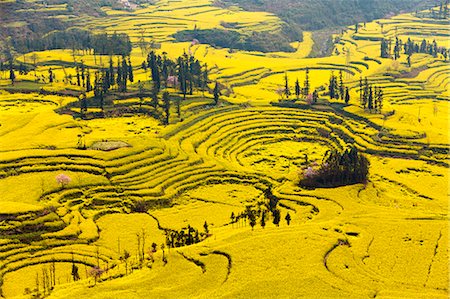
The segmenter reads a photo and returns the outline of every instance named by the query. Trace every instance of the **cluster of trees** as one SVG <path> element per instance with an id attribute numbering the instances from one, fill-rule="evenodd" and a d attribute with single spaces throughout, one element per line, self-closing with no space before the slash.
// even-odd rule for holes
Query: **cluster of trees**
<path id="1" fill-rule="evenodd" d="M 39 38 L 30 38 L 24 39 L 16 38 L 11 40 L 13 46 L 18 52 L 23 53 L 56 49 L 70 49 L 74 51 L 78 51 L 93 52 L 98 55 L 120 55 L 129 56 L 132 48 L 132 44 L 128 35 L 123 33 L 103 34 L 92 34 L 90 31 L 78 28 L 70 28 L 66 30 L 59 30 L 50 32 Z"/>
<path id="2" fill-rule="evenodd" d="M 142 66 L 145 71 L 150 70 L 154 90 L 155 88 L 158 93 L 162 87 L 171 87 L 179 89 L 185 100 L 186 94 L 193 95 L 194 88 L 201 89 L 203 93 L 207 88 L 209 71 L 207 64 L 202 65 L 200 61 L 196 59 L 193 55 L 189 55 L 185 53 L 173 61 L 164 56 L 157 55 L 153 50 L 148 55 L 146 62 L 143 62 Z"/>
<path id="3" fill-rule="evenodd" d="M 178 32 L 173 35 L 177 41 L 190 41 L 194 39 L 200 40 L 202 43 L 209 44 L 215 47 L 235 49 L 251 51 L 268 52 L 275 52 L 279 51 L 290 52 L 294 52 L 295 50 L 290 44 L 290 39 L 282 32 L 252 32 L 249 34 L 243 34 L 235 30 L 223 29 L 208 29 L 202 30 L 195 28 L 192 30 L 186 30 Z"/>
<path id="4" fill-rule="evenodd" d="M 334 75 L 334 72 L 332 72 L 329 80 L 328 93 L 330 99 L 339 99 L 345 101 L 346 104 L 348 104 L 350 100 L 349 88 L 344 85 L 343 78 L 343 74 L 341 69 L 339 73 L 339 78 L 336 78 L 338 77 Z"/>
<path id="5" fill-rule="evenodd" d="M 383 106 L 383 96 L 384 98 L 383 89 L 380 87 L 369 84 L 367 77 L 365 77 L 364 81 L 360 77 L 359 84 L 360 101 L 362 108 L 367 109 L 372 113 L 381 113 Z"/>
<path id="6" fill-rule="evenodd" d="M 304 83 L 302 88 L 300 82 L 297 77 L 295 84 L 294 90 L 297 101 L 302 98 L 307 100 L 311 104 L 316 103 L 319 97 L 317 89 L 310 93 L 311 87 L 310 88 L 309 72 L 309 68 L 306 68 L 305 73 L 305 78 Z M 291 89 L 289 83 L 289 79 L 287 73 L 285 73 L 285 77 L 284 88 L 280 88 L 275 91 L 280 97 L 282 100 L 285 96 L 288 100 L 291 95 Z"/>
<path id="7" fill-rule="evenodd" d="M 446 61 L 450 51 L 443 47 L 438 47 L 436 41 L 430 42 L 424 39 L 419 43 L 414 42 L 410 37 L 405 43 L 400 39 L 396 37 L 393 51 L 393 55 L 391 57 L 391 40 L 382 39 L 380 47 L 380 56 L 383 58 L 389 58 L 393 57 L 395 60 L 401 57 L 402 49 L 404 54 L 408 55 L 408 63 L 411 67 L 410 56 L 414 53 L 423 53 L 431 55 L 436 58 L 440 53 Z"/>
<path id="8" fill-rule="evenodd" d="M 205 232 L 200 232 L 196 229 L 189 225 L 187 227 L 183 228 L 179 231 L 171 229 L 165 229 L 166 239 L 166 244 L 169 248 L 173 248 L 182 247 L 182 246 L 195 244 L 203 240 L 209 236 L 209 226 L 206 220 L 203 226 Z"/>
<path id="9" fill-rule="evenodd" d="M 441 1 L 439 6 L 439 10 L 437 11 L 432 7 L 426 12 L 422 12 L 418 13 L 417 9 L 415 15 L 424 18 L 422 17 L 427 17 L 435 19 L 448 19 L 449 17 L 449 11 L 448 7 L 450 1 L 446 0 L 445 1 Z"/>
<path id="10" fill-rule="evenodd" d="M 85 66 L 82 61 L 80 66 L 76 64 L 76 83 L 72 83 L 72 76 L 69 75 L 67 79 L 73 84 L 84 87 L 86 92 L 94 91 L 94 98 L 98 101 L 100 109 L 104 112 L 105 97 L 110 89 L 117 87 L 118 92 L 127 92 L 128 82 L 134 82 L 134 75 L 130 57 L 119 56 L 115 67 L 112 56 L 110 56 L 109 67 L 101 69 L 96 69 L 94 76 L 94 81 L 91 80 L 91 70 Z M 80 114 L 83 119 L 86 114 L 88 106 L 86 95 L 82 94 L 80 97 Z"/>
<path id="11" fill-rule="evenodd" d="M 338 152 L 337 150 L 331 150 L 327 151 L 320 167 L 321 168 L 316 169 L 309 167 L 304 171 L 300 180 L 299 185 L 306 188 L 323 187 L 334 187 L 367 182 L 369 170 L 369 160 L 354 147 L 350 147 L 342 152 Z"/>
<path id="12" fill-rule="evenodd" d="M 246 206 L 246 208 L 243 212 L 236 214 L 233 211 L 230 217 L 230 222 L 233 226 L 235 224 L 245 226 L 247 225 L 247 220 L 252 229 L 257 225 L 258 221 L 263 229 L 266 225 L 267 221 L 269 221 L 272 217 L 272 222 L 277 226 L 279 226 L 282 217 L 281 212 L 277 207 L 278 202 L 278 198 L 274 196 L 270 187 L 264 191 L 265 198 L 269 200 L 263 204 L 259 202 L 256 207 Z M 284 218 L 287 224 L 289 226 L 292 219 L 288 211 Z"/>

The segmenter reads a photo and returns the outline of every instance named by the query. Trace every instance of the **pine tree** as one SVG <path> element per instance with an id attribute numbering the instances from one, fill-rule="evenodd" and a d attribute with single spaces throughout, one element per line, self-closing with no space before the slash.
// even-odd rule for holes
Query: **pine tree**
<path id="1" fill-rule="evenodd" d="M 389 50 L 387 41 L 383 38 L 381 41 L 381 49 L 380 49 L 381 51 L 380 56 L 383 58 L 389 58 Z"/>
<path id="2" fill-rule="evenodd" d="M 216 81 L 213 93 L 214 95 L 214 102 L 216 106 L 218 105 L 219 101 L 220 93 L 220 89 L 217 81 Z"/>
<path id="3" fill-rule="evenodd" d="M 368 102 L 368 108 L 371 112 L 373 109 L 373 93 L 372 86 L 369 87 Z"/>
<path id="4" fill-rule="evenodd" d="M 121 91 L 123 78 L 122 72 L 121 61 L 120 63 L 120 58 L 118 58 L 117 63 L 117 78 L 116 83 L 117 81 L 118 90 Z"/>
<path id="5" fill-rule="evenodd" d="M 317 103 L 317 102 L 319 98 L 318 91 L 316 90 L 315 89 L 312 95 L 313 99 L 313 102 L 314 104 Z"/>
<path id="6" fill-rule="evenodd" d="M 122 76 L 121 84 L 122 84 L 121 90 L 122 92 L 126 92 L 127 90 L 127 82 L 129 78 L 128 77 L 129 70 L 126 58 L 124 57 L 122 57 L 122 68 L 121 72 Z"/>
<path id="7" fill-rule="evenodd" d="M 265 218 L 265 213 L 263 210 L 261 217 L 261 221 L 260 223 L 262 228 L 264 229 L 266 225 Z"/>
<path id="8" fill-rule="evenodd" d="M 378 108 L 378 111 L 381 113 L 383 105 L 383 93 L 382 88 L 379 88 L 377 98 L 378 106 L 377 104 Z"/>
<path id="9" fill-rule="evenodd" d="M 289 99 L 290 94 L 290 90 L 289 86 L 287 73 L 285 73 L 285 94 L 287 99 Z"/>
<path id="10" fill-rule="evenodd" d="M 77 82 L 77 86 L 81 86 L 80 75 L 80 73 L 78 65 L 76 65 L 76 74 Z"/>
<path id="11" fill-rule="evenodd" d="M 277 226 L 279 226 L 281 215 L 280 216 L 280 211 L 277 209 L 276 208 L 273 212 L 273 223 Z"/>
<path id="12" fill-rule="evenodd" d="M 345 96 L 344 91 L 345 91 L 344 87 L 343 78 L 342 70 L 340 70 L 339 75 L 339 95 L 341 100 L 345 100 Z"/>
<path id="13" fill-rule="evenodd" d="M 362 77 L 360 77 L 359 82 L 359 88 L 360 102 L 362 106 L 363 100 L 363 84 Z"/>
<path id="14" fill-rule="evenodd" d="M 305 74 L 304 91 L 304 95 L 307 96 L 309 94 L 310 90 L 309 73 L 309 68 L 306 68 Z"/>
<path id="15" fill-rule="evenodd" d="M 109 84 L 110 86 L 114 86 L 115 82 L 115 80 L 114 69 L 112 56 L 110 56 L 109 65 Z"/>
<path id="16" fill-rule="evenodd" d="M 163 100 L 163 108 L 165 115 L 165 120 L 164 124 L 167 125 L 169 124 L 170 112 L 170 96 L 168 92 L 166 90 L 163 94 L 162 98 Z"/>
<path id="17" fill-rule="evenodd" d="M 290 212 L 288 212 L 285 218 L 286 221 L 288 226 L 290 225 L 291 217 L 289 213 Z"/>
<path id="18" fill-rule="evenodd" d="M 90 72 L 88 68 L 86 76 L 86 92 L 90 92 L 92 89 L 90 77 Z"/>
<path id="19" fill-rule="evenodd" d="M 300 86 L 299 81 L 297 78 L 295 85 L 295 92 L 297 100 L 299 100 L 300 95 L 301 91 L 301 87 Z"/>
<path id="20" fill-rule="evenodd" d="M 53 83 L 54 78 L 52 68 L 49 68 L 48 72 L 49 74 L 49 82 L 52 83 Z"/>
<path id="21" fill-rule="evenodd" d="M 128 61 L 128 74 L 129 80 L 130 82 L 134 82 L 134 78 L 133 69 L 130 58 L 129 56 Z"/>
<path id="22" fill-rule="evenodd" d="M 346 86 L 345 93 L 345 103 L 348 104 L 350 100 L 349 88 L 347 87 Z"/>
<path id="23" fill-rule="evenodd" d="M 368 103 L 369 93 L 369 85 L 367 77 L 365 78 L 364 87 L 362 103 L 363 108 L 366 109 Z"/>

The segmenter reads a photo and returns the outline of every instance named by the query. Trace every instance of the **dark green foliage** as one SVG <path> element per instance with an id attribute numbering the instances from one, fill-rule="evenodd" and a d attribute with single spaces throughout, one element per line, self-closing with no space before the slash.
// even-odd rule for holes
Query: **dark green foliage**
<path id="1" fill-rule="evenodd" d="M 93 50 L 95 55 L 122 55 L 127 56 L 131 53 L 132 45 L 129 36 L 123 33 L 110 35 L 106 34 L 93 34 L 87 30 L 76 28 L 71 28 L 66 30 L 55 30 L 34 39 L 29 38 L 23 41 L 20 36 L 19 38 L 13 40 L 13 45 L 17 51 L 24 53 L 34 51 L 39 51 L 57 49 L 70 49 L 74 51 L 89 51 Z"/>
<path id="2" fill-rule="evenodd" d="M 299 99 L 301 92 L 301 88 L 299 82 L 299 81 L 297 78 L 295 85 L 295 92 L 297 100 Z"/>
<path id="3" fill-rule="evenodd" d="M 309 73 L 309 68 L 306 68 L 305 73 L 305 74 L 304 91 L 303 89 L 304 93 L 305 97 L 306 96 L 308 95 L 310 90 Z"/>
<path id="4" fill-rule="evenodd" d="M 281 218 L 281 214 L 279 210 L 277 209 L 276 209 L 272 212 L 273 214 L 273 222 L 276 226 L 280 226 L 279 225 Z"/>
<path id="5" fill-rule="evenodd" d="M 388 42 L 383 38 L 381 41 L 380 56 L 383 58 L 389 58 L 390 56 L 388 44 Z"/>
<path id="6" fill-rule="evenodd" d="M 300 179 L 300 186 L 309 188 L 320 187 L 334 187 L 367 182 L 369 170 L 369 160 L 354 147 L 351 147 L 342 152 L 339 152 L 335 150 L 328 150 L 319 169 L 315 170 L 311 168 L 308 168 Z"/>
<path id="7" fill-rule="evenodd" d="M 345 89 L 345 103 L 348 104 L 350 100 L 349 88 L 347 86 Z"/>
<path id="8" fill-rule="evenodd" d="M 287 223 L 287 225 L 290 225 L 291 217 L 289 213 L 290 212 L 288 212 L 285 218 L 285 219 Z"/>
<path id="9" fill-rule="evenodd" d="M 170 112 L 170 96 L 168 92 L 164 92 L 162 96 L 163 104 L 163 108 L 165 115 L 165 122 L 164 120 L 165 125 L 167 125 L 169 124 Z"/>
<path id="10" fill-rule="evenodd" d="M 401 11 L 412 11 L 419 7 L 425 7 L 430 4 L 435 4 L 434 0 L 368 0 L 360 1 L 338 0 L 285 0 L 281 1 L 265 0 L 222 0 L 214 2 L 218 5 L 237 5 L 251 11 L 265 11 L 274 13 L 284 20 L 293 31 L 298 32 L 302 30 L 316 30 L 351 25 L 360 22 L 369 21 L 384 17 L 388 14 L 397 13 Z"/>
<path id="11" fill-rule="evenodd" d="M 337 81 L 337 77 L 335 76 L 333 72 L 332 72 L 329 80 L 329 84 L 328 89 L 329 87 L 329 92 L 328 92 L 330 99 L 338 99 L 339 97 L 339 90 Z"/>
<path id="12" fill-rule="evenodd" d="M 291 93 L 290 92 L 289 84 L 288 79 L 287 73 L 285 73 L 285 87 L 284 91 L 287 99 L 288 99 Z"/>
<path id="13" fill-rule="evenodd" d="M 220 90 L 218 82 L 216 81 L 213 93 L 214 95 L 214 101 L 215 105 L 218 105 L 219 101 L 220 94 Z"/>
<path id="14" fill-rule="evenodd" d="M 290 39 L 281 32 L 277 32 L 273 33 L 269 32 L 253 32 L 249 35 L 245 35 L 233 30 L 215 29 L 209 29 L 201 30 L 196 29 L 192 30 L 186 30 L 175 33 L 174 38 L 178 41 L 192 41 L 193 39 L 197 39 L 202 43 L 209 44 L 215 47 L 235 49 L 251 51 L 268 52 L 275 52 L 280 51 L 289 52 L 293 52 L 296 50 L 290 46 Z"/>

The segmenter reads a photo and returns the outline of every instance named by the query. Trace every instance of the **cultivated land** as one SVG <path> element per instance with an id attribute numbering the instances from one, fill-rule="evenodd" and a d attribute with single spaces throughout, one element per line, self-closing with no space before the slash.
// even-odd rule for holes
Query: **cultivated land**
<path id="1" fill-rule="evenodd" d="M 174 111 L 167 126 L 148 116 L 139 115 L 85 120 L 57 112 L 76 100 L 81 88 L 58 81 L 51 83 L 35 82 L 35 77 L 45 77 L 51 67 L 57 80 L 68 74 L 75 76 L 74 59 L 94 68 L 108 65 L 109 57 L 62 50 L 41 51 L 19 56 L 17 60 L 30 64 L 36 54 L 37 68 L 26 75 L 17 75 L 17 82 L 12 87 L 6 71 L 0 74 L 0 280 L 3 297 L 30 296 L 38 286 L 43 292 L 43 276 L 54 266 L 55 286 L 48 298 L 218 298 L 320 297 L 325 298 L 448 298 L 448 227 L 449 65 L 442 56 L 414 53 L 409 67 L 406 54 L 396 60 L 380 57 L 380 38 L 393 38 L 435 41 L 439 47 L 450 48 L 448 21 L 405 14 L 361 24 L 357 34 L 352 25 L 336 36 L 332 57 L 308 58 L 313 44 L 310 32 L 304 32 L 303 41 L 291 44 L 298 50 L 292 53 L 263 53 L 217 49 L 205 44 L 176 43 L 170 35 L 182 30 L 220 28 L 224 22 L 236 23 L 242 32 L 282 30 L 282 23 L 275 15 L 214 7 L 209 0 L 192 1 L 162 1 L 131 11 L 105 9 L 108 18 L 80 17 L 75 25 L 98 32 L 127 33 L 136 46 L 130 55 L 136 81 L 149 81 L 149 72 L 140 68 L 145 56 L 137 45 L 142 35 L 162 45 L 156 51 L 174 59 L 187 51 L 211 68 L 210 78 L 226 88 L 218 106 L 213 106 L 212 94 L 196 92 L 181 104 L 181 119 Z M 298 175 L 306 165 L 321 161 L 327 149 L 341 149 L 353 144 L 370 160 L 369 183 L 335 188 L 303 189 L 297 186 Z M 327 85 L 331 71 L 343 71 L 345 84 L 351 88 L 349 106 L 320 94 L 319 104 L 311 106 L 301 100 L 293 109 L 280 104 L 275 90 L 283 85 L 286 72 L 293 86 L 294 80 L 304 81 L 307 67 L 312 90 Z M 278 227 L 268 220 L 265 229 L 258 224 L 253 229 L 242 221 L 231 223 L 230 215 L 242 213 L 248 205 L 261 206 L 268 201 L 264 192 L 269 188 L 277 199 L 282 221 Z M 205 220 L 209 226 L 209 237 L 193 245 L 160 250 L 167 230 L 181 230 L 189 225 L 202 232 Z M 359 107 L 359 77 L 383 88 L 385 99 L 382 114 L 372 114 Z M 95 285 L 90 270 L 94 265 L 106 270 Z M 54 179 L 61 172 L 70 177 L 72 181 L 63 188 Z M 138 107 L 139 98 L 115 99 L 115 103 Z M 72 282 L 72 263 L 78 265 L 80 281 Z M 143 269 L 138 268 L 140 246 L 145 248 Z M 76 149 L 80 134 L 89 149 Z M 158 245 L 155 254 L 148 250 L 154 241 Z M 284 219 L 288 212 L 293 217 L 289 226 Z M 66 9 L 57 5 L 41 9 Z M 143 212 L 135 207 L 138 203 L 146 207 Z M 117 149 L 104 151 L 106 145 Z M 123 258 L 124 249 L 131 257 Z"/>

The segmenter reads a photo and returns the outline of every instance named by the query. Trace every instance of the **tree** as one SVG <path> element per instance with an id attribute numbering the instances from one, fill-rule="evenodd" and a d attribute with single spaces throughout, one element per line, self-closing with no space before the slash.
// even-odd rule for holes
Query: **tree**
<path id="1" fill-rule="evenodd" d="M 88 68 L 86 76 L 86 92 L 90 92 L 92 89 L 90 77 L 90 72 Z"/>
<path id="2" fill-rule="evenodd" d="M 91 268 L 89 272 L 89 275 L 94 277 L 94 285 L 96 285 L 97 281 L 105 271 L 106 270 L 104 270 L 97 266 L 95 266 Z"/>
<path id="3" fill-rule="evenodd" d="M 371 112 L 373 109 L 373 93 L 372 86 L 369 87 L 368 102 L 368 108 Z"/>
<path id="4" fill-rule="evenodd" d="M 369 86 L 368 79 L 369 78 L 365 77 L 364 86 L 363 90 L 362 103 L 361 103 L 364 109 L 367 107 L 368 100 L 369 94 Z"/>
<path id="5" fill-rule="evenodd" d="M 162 98 L 163 100 L 163 108 L 165 115 L 165 119 L 164 124 L 167 125 L 169 124 L 170 110 L 170 96 L 168 92 L 166 90 L 163 94 Z"/>
<path id="6" fill-rule="evenodd" d="M 128 260 L 131 256 L 129 252 L 126 250 L 124 250 L 123 253 L 123 255 L 119 258 L 124 261 L 125 265 L 126 275 L 128 274 Z"/>
<path id="7" fill-rule="evenodd" d="M 129 80 L 130 82 L 134 82 L 133 68 L 131 62 L 130 57 L 128 57 L 128 74 Z"/>
<path id="8" fill-rule="evenodd" d="M 332 71 L 329 81 L 329 95 L 330 99 L 337 99 L 339 96 L 338 88 L 337 84 L 337 80 L 336 77 Z"/>
<path id="9" fill-rule="evenodd" d="M 53 83 L 54 77 L 53 73 L 52 68 L 49 68 L 48 72 L 49 74 L 49 82 L 52 83 Z"/>
<path id="10" fill-rule="evenodd" d="M 279 226 L 280 220 L 281 218 L 280 211 L 277 209 L 276 208 L 273 212 L 273 223 L 277 226 Z"/>
<path id="11" fill-rule="evenodd" d="M 265 213 L 263 210 L 261 217 L 261 221 L 260 223 L 262 228 L 264 229 L 266 225 L 265 218 Z"/>
<path id="12" fill-rule="evenodd" d="M 357 22 L 355 25 L 355 33 L 358 33 L 359 25 Z"/>
<path id="13" fill-rule="evenodd" d="M 234 223 L 236 218 L 234 212 L 232 212 L 230 218 L 232 225 Z"/>
<path id="14" fill-rule="evenodd" d="M 110 56 L 109 65 L 109 84 L 110 86 L 114 86 L 115 82 L 115 80 L 114 69 L 112 56 Z"/>
<path id="15" fill-rule="evenodd" d="M 77 281 L 81 279 L 80 278 L 78 271 L 79 270 L 75 263 L 72 262 L 72 266 L 71 273 L 73 280 L 73 281 Z"/>
<path id="16" fill-rule="evenodd" d="M 76 74 L 77 82 L 77 86 L 81 86 L 80 74 L 80 70 L 78 65 L 76 65 Z"/>
<path id="17" fill-rule="evenodd" d="M 384 38 L 381 40 L 380 55 L 383 58 L 389 58 L 389 54 L 388 43 Z"/>
<path id="18" fill-rule="evenodd" d="M 207 223 L 205 220 L 203 227 L 204 227 L 205 233 L 207 233 L 208 235 L 209 231 L 209 228 Z"/>
<path id="19" fill-rule="evenodd" d="M 287 99 L 289 98 L 290 94 L 290 90 L 289 86 L 287 73 L 285 73 L 285 94 Z"/>
<path id="20" fill-rule="evenodd" d="M 287 223 L 287 225 L 290 225 L 291 217 L 289 213 L 290 212 L 288 212 L 285 218 L 285 219 Z"/>
<path id="21" fill-rule="evenodd" d="M 80 106 L 80 114 L 81 118 L 85 118 L 87 111 L 87 104 L 86 95 L 87 94 L 83 93 L 79 96 Z"/>
<path id="22" fill-rule="evenodd" d="M 306 68 L 305 74 L 304 91 L 304 95 L 306 96 L 308 95 L 310 90 L 309 73 L 309 68 Z"/>
<path id="23" fill-rule="evenodd" d="M 256 218 L 253 212 L 254 211 L 251 211 L 248 216 L 249 218 L 249 223 L 253 231 L 255 224 L 256 226 Z"/>
<path id="24" fill-rule="evenodd" d="M 66 187 L 71 181 L 71 179 L 68 175 L 61 173 L 56 176 L 56 182 L 61 185 L 61 187 L 62 189 Z"/>
<path id="25" fill-rule="evenodd" d="M 299 100 L 299 99 L 301 92 L 301 88 L 299 82 L 299 81 L 297 78 L 295 85 L 295 92 L 297 100 Z"/>
<path id="26" fill-rule="evenodd" d="M 317 90 L 314 90 L 313 94 L 312 95 L 312 101 L 313 103 L 317 103 L 318 99 L 319 99 L 319 95 Z"/>
<path id="27" fill-rule="evenodd" d="M 378 88 L 378 91 L 376 95 L 376 99 L 378 112 L 380 112 L 381 113 L 383 105 L 383 93 L 382 88 Z"/>
<path id="28" fill-rule="evenodd" d="M 341 100 L 345 100 L 345 96 L 344 91 L 345 91 L 344 87 L 343 78 L 342 70 L 340 70 L 339 73 L 339 96 Z"/>
<path id="29" fill-rule="evenodd" d="M 16 77 L 14 71 L 13 64 L 13 60 L 11 57 L 9 60 L 9 72 L 10 74 L 9 78 L 11 81 L 12 85 L 14 85 Z"/>
<path id="30" fill-rule="evenodd" d="M 350 100 L 349 88 L 347 87 L 346 86 L 345 93 L 345 103 L 348 104 Z"/>
<path id="31" fill-rule="evenodd" d="M 216 106 L 218 105 L 219 101 L 220 93 L 221 95 L 219 85 L 217 81 L 216 80 L 215 86 L 213 92 L 214 98 L 214 102 Z"/>

